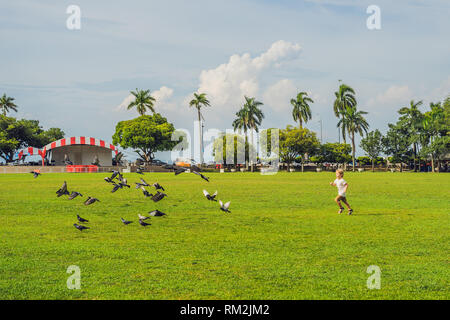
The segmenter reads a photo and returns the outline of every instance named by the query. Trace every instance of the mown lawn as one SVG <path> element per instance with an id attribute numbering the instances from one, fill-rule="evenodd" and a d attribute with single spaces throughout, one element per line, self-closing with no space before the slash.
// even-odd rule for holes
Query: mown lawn
<path id="1" fill-rule="evenodd" d="M 169 197 L 155 204 L 133 186 L 140 176 L 136 174 L 124 174 L 133 187 L 110 194 L 111 186 L 102 180 L 105 174 L 45 174 L 34 180 L 31 174 L 0 174 L 0 299 L 449 299 L 450 175 L 415 173 L 346 173 L 345 178 L 350 184 L 348 197 L 355 210 L 353 216 L 339 215 L 333 199 L 337 189 L 327 184 L 334 179 L 334 173 L 318 173 L 281 173 L 271 176 L 264 176 L 257 173 L 210 173 L 210 184 L 192 174 L 146 173 L 144 177 L 150 183 L 157 181 L 164 186 Z M 204 188 L 211 192 L 218 190 L 220 199 L 231 202 L 231 214 L 220 212 L 217 202 L 208 202 L 201 193 Z M 81 290 L 69 290 L 66 285 L 69 265 L 78 265 L 81 270 Z M 368 290 L 366 284 L 370 264 L 381 267 L 381 289 Z M 151 217 L 152 225 L 145 228 L 138 224 L 136 216 L 157 208 L 167 213 L 167 217 Z M 70 190 L 80 191 L 85 197 L 69 201 L 66 197 L 56 198 L 55 192 L 66 179 Z M 73 227 L 77 213 L 89 220 L 90 230 L 80 232 Z M 86 207 L 82 202 L 90 195 L 102 201 Z M 125 227 L 119 217 L 135 222 Z"/>

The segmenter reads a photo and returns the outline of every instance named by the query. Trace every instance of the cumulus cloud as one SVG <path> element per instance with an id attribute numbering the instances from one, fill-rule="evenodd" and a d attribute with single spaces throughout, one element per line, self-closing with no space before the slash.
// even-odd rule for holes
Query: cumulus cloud
<path id="1" fill-rule="evenodd" d="M 242 101 L 244 95 L 251 96 L 257 96 L 259 92 L 259 83 L 258 79 L 262 72 L 272 67 L 276 67 L 285 62 L 297 58 L 301 51 L 300 45 L 281 40 L 273 43 L 269 49 L 258 56 L 253 58 L 247 53 L 240 55 L 236 54 L 231 56 L 228 62 L 220 65 L 213 69 L 202 71 L 200 75 L 200 82 L 198 92 L 203 92 L 207 94 L 209 99 L 214 106 L 230 108 L 236 109 Z"/>
<path id="2" fill-rule="evenodd" d="M 271 86 L 266 90 L 263 96 L 263 100 L 266 106 L 267 105 L 272 109 L 277 112 L 287 111 L 291 109 L 290 100 L 295 97 L 297 93 L 297 89 L 291 80 L 287 79 L 282 79 Z"/>
<path id="3" fill-rule="evenodd" d="M 374 98 L 373 98 L 368 101 L 368 107 L 379 107 L 381 108 L 387 106 L 389 107 L 393 105 L 401 104 L 405 104 L 409 102 L 413 97 L 413 93 L 411 89 L 407 85 L 399 86 L 394 85 L 389 87 L 386 91 L 379 94 Z"/>

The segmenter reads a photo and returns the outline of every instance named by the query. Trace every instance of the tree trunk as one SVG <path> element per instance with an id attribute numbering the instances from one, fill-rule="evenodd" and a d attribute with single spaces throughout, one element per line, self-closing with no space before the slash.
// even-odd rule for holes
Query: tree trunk
<path id="1" fill-rule="evenodd" d="M 248 138 L 248 134 L 246 130 L 245 132 L 245 136 L 244 147 L 245 166 L 246 170 L 248 170 L 249 163 L 248 159 L 249 161 L 249 153 L 247 151 Z"/>
<path id="2" fill-rule="evenodd" d="M 304 172 L 304 160 L 302 155 L 301 159 L 302 163 L 301 161 L 301 171 Z"/>
<path id="3" fill-rule="evenodd" d="M 433 174 L 435 171 L 434 162 L 434 158 L 433 154 L 431 154 L 431 158 L 432 170 Z"/>
<path id="4" fill-rule="evenodd" d="M 250 160 L 251 172 L 255 171 L 254 170 L 253 163 L 253 156 L 254 158 L 253 152 L 251 148 L 250 143 L 249 144 L 249 154 Z M 253 128 L 251 131 L 251 144 L 253 144 Z"/>
<path id="5" fill-rule="evenodd" d="M 299 129 L 302 129 L 302 120 L 299 116 Z"/>
<path id="6" fill-rule="evenodd" d="M 413 147 L 414 159 L 413 158 L 414 164 L 414 172 L 417 172 L 416 163 L 416 157 L 417 159 L 416 150 L 416 143 L 413 143 Z M 419 162 L 420 164 L 420 161 Z"/>
<path id="7" fill-rule="evenodd" d="M 353 131 L 351 136 L 352 142 L 352 157 L 353 169 L 353 173 L 355 170 L 355 146 L 354 137 L 354 133 Z"/>
<path id="8" fill-rule="evenodd" d="M 374 158 L 372 158 L 372 172 L 374 172 Z"/>
<path id="9" fill-rule="evenodd" d="M 198 123 L 199 128 L 200 152 L 200 165 L 204 164 L 203 163 L 203 135 L 201 125 L 201 118 L 200 109 L 198 109 L 198 117 L 199 125 Z"/>

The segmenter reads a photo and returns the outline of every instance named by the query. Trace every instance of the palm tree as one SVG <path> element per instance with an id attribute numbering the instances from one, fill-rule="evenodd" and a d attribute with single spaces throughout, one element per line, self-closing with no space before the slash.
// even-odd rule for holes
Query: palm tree
<path id="1" fill-rule="evenodd" d="M 7 97 L 6 94 L 2 94 L 4 95 L 0 98 L 0 109 L 1 109 L 4 116 L 11 110 L 17 112 L 17 105 L 13 102 L 15 99 L 11 97 Z"/>
<path id="2" fill-rule="evenodd" d="M 312 118 L 311 110 L 309 104 L 307 103 L 315 103 L 312 99 L 308 97 L 306 92 L 300 92 L 299 94 L 298 92 L 296 99 L 291 99 L 290 102 L 293 107 L 293 111 L 292 113 L 294 121 L 299 121 L 299 128 L 302 128 L 303 120 L 305 123 Z"/>
<path id="3" fill-rule="evenodd" d="M 131 91 L 131 94 L 136 98 L 128 105 L 127 109 L 129 110 L 135 107 L 140 115 L 142 116 L 146 113 L 147 109 L 151 111 L 153 113 L 155 113 L 154 106 L 155 98 L 150 95 L 150 90 L 144 90 L 136 89 L 136 91 Z"/>
<path id="4" fill-rule="evenodd" d="M 255 98 L 249 98 L 245 96 L 246 101 L 244 105 L 247 109 L 248 115 L 248 126 L 250 130 L 251 138 L 251 144 L 253 147 L 253 130 L 257 132 L 260 130 L 258 128 L 261 124 L 262 120 L 264 116 L 263 112 L 258 107 L 263 105 L 263 103 L 255 100 Z M 254 169 L 253 166 L 253 155 L 250 157 L 250 153 L 253 148 L 251 148 L 249 143 L 249 155 L 251 168 L 252 173 Z"/>
<path id="5" fill-rule="evenodd" d="M 369 125 L 363 115 L 368 113 L 364 111 L 357 111 L 355 103 L 354 107 L 350 107 L 346 108 L 344 112 L 340 121 L 338 122 L 337 127 L 341 127 L 343 130 L 347 131 L 352 141 L 352 155 L 353 171 L 355 171 L 355 132 L 362 136 L 363 136 L 364 132 L 367 133 Z"/>
<path id="6" fill-rule="evenodd" d="M 338 91 L 335 92 L 336 99 L 335 99 L 333 107 L 334 113 L 337 118 L 342 118 L 340 119 L 342 123 L 342 121 L 347 108 L 356 108 L 356 104 L 355 91 L 349 85 L 341 84 Z M 346 142 L 346 137 L 345 128 L 341 127 L 344 145 Z"/>
<path id="7" fill-rule="evenodd" d="M 190 101 L 189 106 L 192 107 L 194 106 L 197 110 L 198 114 L 199 137 L 200 143 L 200 164 L 203 164 L 203 139 L 201 127 L 201 113 L 200 111 L 202 107 L 210 106 L 210 102 L 209 101 L 206 97 L 206 93 L 194 93 L 194 97 L 195 98 Z"/>
<path id="8" fill-rule="evenodd" d="M 239 130 L 239 132 L 244 131 L 245 136 L 244 149 L 246 166 L 247 168 L 247 142 L 248 138 L 247 133 L 248 129 L 250 129 L 249 118 L 249 113 L 248 106 L 249 105 L 245 104 L 244 105 L 236 114 L 236 118 L 233 122 L 233 127 L 234 131 Z"/>
<path id="9" fill-rule="evenodd" d="M 418 101 L 416 104 L 413 99 L 410 102 L 410 107 L 403 107 L 397 112 L 401 115 L 400 120 L 403 120 L 410 131 L 410 138 L 413 146 L 414 160 L 414 171 L 417 172 L 416 161 L 418 150 L 417 150 L 419 139 L 419 132 L 422 126 L 423 120 L 423 115 L 418 107 L 422 105 L 424 101 Z M 420 165 L 420 158 L 419 160 L 419 167 Z"/>

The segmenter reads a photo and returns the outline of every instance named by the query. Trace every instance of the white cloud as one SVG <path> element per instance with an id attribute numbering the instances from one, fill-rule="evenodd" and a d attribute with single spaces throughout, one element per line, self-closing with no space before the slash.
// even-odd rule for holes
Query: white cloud
<path id="1" fill-rule="evenodd" d="M 210 70 L 203 70 L 200 75 L 200 82 L 198 92 L 203 92 L 207 94 L 211 104 L 223 109 L 223 107 L 236 109 L 242 101 L 244 95 L 251 96 L 257 96 L 259 91 L 259 83 L 258 78 L 265 69 L 279 66 L 282 62 L 294 59 L 299 56 L 301 49 L 299 45 L 281 40 L 274 42 L 268 50 L 255 58 L 251 58 L 249 52 L 242 55 L 235 54 L 231 56 L 228 62 Z"/>
<path id="2" fill-rule="evenodd" d="M 407 104 L 413 97 L 413 93 L 411 89 L 406 85 L 400 86 L 392 85 L 384 92 L 379 94 L 374 98 L 370 99 L 367 104 L 370 107 L 380 107 L 380 108 L 388 106 L 389 107 L 394 105 L 403 104 Z"/>
<path id="3" fill-rule="evenodd" d="M 430 100 L 435 101 L 439 101 L 443 100 L 448 96 L 450 95 L 450 76 L 448 76 L 448 78 L 442 82 L 440 86 L 434 90 L 432 91 L 432 95 L 430 98 Z"/>
<path id="4" fill-rule="evenodd" d="M 290 100 L 295 97 L 297 93 L 297 89 L 291 80 L 287 79 L 284 79 L 277 82 L 266 90 L 263 96 L 263 100 L 266 106 L 267 105 L 272 109 L 277 112 L 287 111 L 291 109 Z"/>

